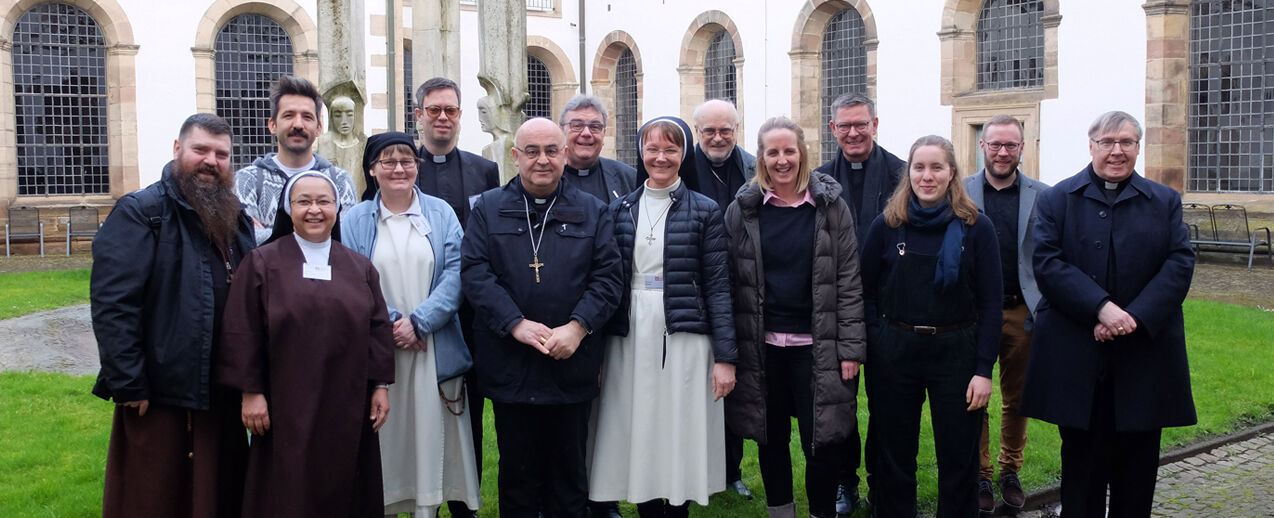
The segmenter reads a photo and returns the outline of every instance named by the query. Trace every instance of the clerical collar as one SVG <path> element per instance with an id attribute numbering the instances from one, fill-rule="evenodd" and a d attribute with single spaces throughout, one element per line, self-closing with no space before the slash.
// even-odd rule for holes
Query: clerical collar
<path id="1" fill-rule="evenodd" d="M 425 155 L 429 156 L 432 162 L 436 164 L 441 164 L 446 163 L 451 152 L 445 154 L 439 155 L 435 155 L 430 152 L 426 149 L 422 147 L 421 149 Z"/>
<path id="2" fill-rule="evenodd" d="M 856 170 L 860 170 L 864 168 L 864 162 L 849 162 L 850 168 Z"/>
<path id="3" fill-rule="evenodd" d="M 591 168 L 576 168 L 572 166 L 568 166 L 573 170 L 577 176 L 584 177 L 588 177 L 591 173 Z"/>

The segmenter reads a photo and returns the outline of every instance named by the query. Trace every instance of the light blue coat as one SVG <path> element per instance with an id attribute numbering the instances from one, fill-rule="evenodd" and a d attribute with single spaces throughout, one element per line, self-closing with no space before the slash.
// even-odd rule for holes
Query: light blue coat
<path id="1" fill-rule="evenodd" d="M 409 316 L 418 337 L 423 339 L 432 333 L 438 383 L 443 382 L 463 374 L 472 368 L 472 357 L 463 339 L 457 313 L 461 300 L 461 287 L 460 276 L 462 229 L 452 208 L 443 200 L 426 195 L 416 188 L 415 192 L 421 212 L 429 226 L 428 236 L 435 258 L 433 279 L 427 299 L 415 308 Z M 371 259 L 376 245 L 381 196 L 378 192 L 373 199 L 359 203 L 342 216 L 342 244 Z M 389 306 L 389 318 L 395 322 L 403 316 L 399 309 Z"/>

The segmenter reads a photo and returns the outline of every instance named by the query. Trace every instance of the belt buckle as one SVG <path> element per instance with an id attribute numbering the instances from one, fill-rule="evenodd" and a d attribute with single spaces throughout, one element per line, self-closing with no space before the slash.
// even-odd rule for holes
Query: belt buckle
<path id="1" fill-rule="evenodd" d="M 937 334 L 937 328 L 933 326 L 913 326 L 913 331 L 918 334 L 931 335 Z"/>

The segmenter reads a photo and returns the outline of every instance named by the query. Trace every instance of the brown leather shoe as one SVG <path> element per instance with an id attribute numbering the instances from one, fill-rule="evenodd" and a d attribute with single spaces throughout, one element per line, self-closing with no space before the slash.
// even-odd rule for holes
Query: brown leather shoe
<path id="1" fill-rule="evenodd" d="M 993 512 L 995 500 L 994 495 L 992 481 L 985 479 L 979 479 L 978 484 L 978 497 L 979 511 L 988 515 Z"/>
<path id="2" fill-rule="evenodd" d="M 1015 473 L 1002 473 L 999 480 L 1001 491 L 1001 496 L 1005 504 L 1014 509 L 1021 509 L 1025 503 L 1025 496 L 1018 477 Z"/>

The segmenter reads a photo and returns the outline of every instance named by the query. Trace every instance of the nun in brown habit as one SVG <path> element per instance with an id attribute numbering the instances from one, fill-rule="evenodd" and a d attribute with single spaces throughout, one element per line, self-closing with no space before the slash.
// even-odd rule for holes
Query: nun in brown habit
<path id="1" fill-rule="evenodd" d="M 242 392 L 242 420 L 252 433 L 243 509 L 243 517 L 329 516 L 333 517 L 382 516 L 383 507 L 381 468 L 377 433 L 390 412 L 387 391 L 394 378 L 392 329 L 376 270 L 366 258 L 339 244 L 339 206 L 331 180 L 317 172 L 305 172 L 291 178 L 284 189 L 274 233 L 268 243 L 253 251 L 241 264 L 226 307 L 217 382 Z"/>

